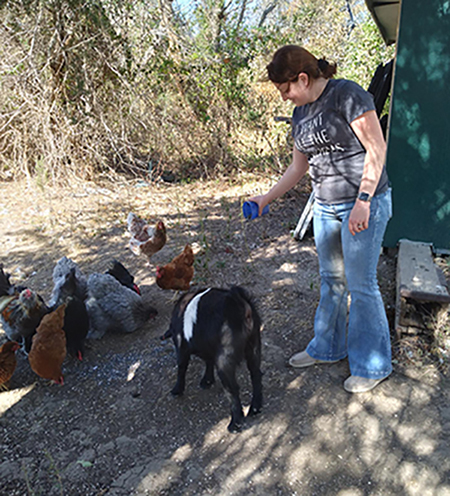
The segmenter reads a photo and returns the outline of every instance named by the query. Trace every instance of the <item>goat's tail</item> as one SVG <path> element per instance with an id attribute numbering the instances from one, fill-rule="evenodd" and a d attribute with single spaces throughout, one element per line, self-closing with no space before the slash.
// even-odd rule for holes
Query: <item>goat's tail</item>
<path id="1" fill-rule="evenodd" d="M 261 325 L 261 321 L 259 315 L 250 295 L 243 287 L 237 286 L 230 287 L 230 297 L 228 300 L 225 307 L 226 317 L 230 324 L 238 324 L 236 325 L 231 325 L 232 328 L 239 328 L 243 325 L 244 331 L 249 334 L 255 332 L 259 332 Z"/>

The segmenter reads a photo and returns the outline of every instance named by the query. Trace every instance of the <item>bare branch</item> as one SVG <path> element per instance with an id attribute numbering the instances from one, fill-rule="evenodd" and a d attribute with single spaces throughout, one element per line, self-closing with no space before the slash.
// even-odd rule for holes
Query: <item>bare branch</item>
<path id="1" fill-rule="evenodd" d="M 238 20 L 236 24 L 236 30 L 238 30 L 243 21 L 247 5 L 247 0 L 243 0 L 242 3 L 240 13 Z"/>
<path id="2" fill-rule="evenodd" d="M 265 9 L 258 24 L 258 28 L 261 28 L 265 22 L 269 14 L 276 8 L 278 1 L 275 1 Z"/>

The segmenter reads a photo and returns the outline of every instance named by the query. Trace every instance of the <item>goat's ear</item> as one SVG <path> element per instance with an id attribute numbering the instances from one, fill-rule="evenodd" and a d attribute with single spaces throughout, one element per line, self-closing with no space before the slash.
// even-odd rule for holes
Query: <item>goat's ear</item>
<path id="1" fill-rule="evenodd" d="M 181 299 L 179 303 L 178 314 L 179 317 L 181 317 L 190 301 L 192 300 L 196 293 L 192 292 L 193 293 L 188 293 L 184 295 Z"/>

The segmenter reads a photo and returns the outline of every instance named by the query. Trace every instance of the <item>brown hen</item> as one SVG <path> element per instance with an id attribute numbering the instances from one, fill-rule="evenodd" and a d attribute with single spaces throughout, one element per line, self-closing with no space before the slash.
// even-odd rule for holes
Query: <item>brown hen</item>
<path id="1" fill-rule="evenodd" d="M 194 261 L 194 254 L 191 246 L 187 244 L 182 253 L 177 256 L 169 263 L 162 267 L 157 267 L 156 272 L 156 284 L 162 289 L 166 290 L 168 289 L 184 291 L 190 289 L 190 283 L 194 274 L 194 269 L 193 265 Z"/>
<path id="2" fill-rule="evenodd" d="M 162 221 L 158 221 L 154 227 L 150 226 L 149 224 L 134 213 L 130 212 L 127 219 L 128 231 L 131 236 L 129 246 L 132 252 L 136 255 L 144 255 L 149 259 L 165 245 L 167 237 L 166 236 L 166 229 L 164 224 Z"/>
<path id="3" fill-rule="evenodd" d="M 14 341 L 9 341 L 0 346 L 0 389 L 7 389 L 7 384 L 13 374 L 17 364 L 15 352 L 20 348 L 20 344 Z"/>
<path id="4" fill-rule="evenodd" d="M 65 333 L 63 329 L 66 304 L 62 304 L 54 311 L 44 316 L 40 324 L 37 329 L 37 333 L 33 337 L 31 349 L 28 357 L 31 368 L 39 376 L 46 379 L 52 380 L 56 383 L 63 385 L 64 381 L 61 369 L 64 360 L 66 356 L 66 340 Z"/>

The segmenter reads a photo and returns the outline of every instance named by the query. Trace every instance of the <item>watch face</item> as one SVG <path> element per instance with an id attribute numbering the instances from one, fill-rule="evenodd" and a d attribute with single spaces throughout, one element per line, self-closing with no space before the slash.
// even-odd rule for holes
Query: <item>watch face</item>
<path id="1" fill-rule="evenodd" d="M 359 192 L 358 199 L 360 199 L 362 201 L 367 202 L 371 200 L 371 196 L 368 193 L 362 192 L 360 194 Z"/>

